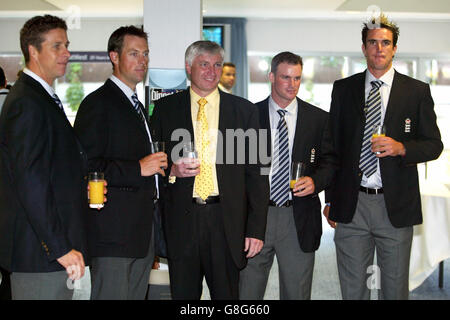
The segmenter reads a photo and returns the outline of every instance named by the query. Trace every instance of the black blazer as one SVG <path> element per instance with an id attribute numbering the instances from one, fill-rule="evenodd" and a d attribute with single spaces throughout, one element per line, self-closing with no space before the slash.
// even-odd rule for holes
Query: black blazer
<path id="1" fill-rule="evenodd" d="M 291 161 L 301 161 L 307 164 L 305 174 L 313 179 L 315 186 L 315 193 L 305 197 L 293 197 L 293 209 L 298 239 L 301 249 L 305 252 L 311 252 L 317 250 L 320 244 L 320 240 L 322 233 L 321 210 L 321 206 L 319 198 L 317 194 L 329 186 L 332 180 L 335 168 L 333 152 L 328 123 L 328 113 L 298 98 L 297 97 L 298 107 L 297 120 Z M 271 151 L 271 136 L 269 112 L 269 98 L 256 104 L 259 108 L 260 120 L 261 128 L 267 130 L 267 148 L 269 156 Z M 266 167 L 270 169 L 271 163 Z"/>
<path id="2" fill-rule="evenodd" d="M 87 202 L 86 167 L 87 158 L 69 122 L 63 112 L 41 85 L 27 74 L 22 74 L 7 97 L 0 119 L 0 261 L 3 267 L 14 272 L 47 272 L 65 270 L 56 260 L 74 249 L 82 253 L 86 264 L 90 263 L 87 253 L 85 220 L 88 208 Z"/>
<path id="3" fill-rule="evenodd" d="M 386 157 L 379 160 L 385 200 L 389 219 L 394 227 L 405 227 L 422 223 L 421 204 L 417 168 L 416 164 L 438 158 L 443 148 L 434 110 L 434 105 L 428 85 L 422 82 L 399 73 L 395 71 L 394 77 L 384 121 L 386 128 L 386 135 L 404 144 L 406 151 L 405 157 Z M 359 163 L 365 120 L 364 116 L 365 96 L 365 72 L 334 82 L 330 112 L 330 120 L 331 130 L 339 165 L 335 182 L 327 196 L 331 203 L 330 214 L 329 218 L 334 221 L 344 223 L 351 222 L 356 209 L 359 188 L 362 177 L 359 167 Z"/>
<path id="4" fill-rule="evenodd" d="M 78 111 L 74 126 L 76 132 L 87 153 L 89 162 L 89 170 L 104 172 L 108 185 L 107 201 L 103 209 L 99 211 L 92 209 L 89 213 L 89 245 L 93 257 L 126 257 L 133 258 L 146 256 L 152 231 L 153 200 L 156 188 L 154 176 L 148 177 L 141 176 L 139 160 L 150 153 L 150 145 L 148 136 L 144 123 L 127 97 L 118 86 L 108 79 L 104 85 L 86 97 L 82 102 Z"/>
<path id="5" fill-rule="evenodd" d="M 254 156 L 257 151 L 257 142 L 253 144 L 246 139 L 245 148 L 245 161 L 238 162 L 238 153 L 235 145 L 232 164 L 226 164 L 227 156 L 231 158 L 229 151 L 224 149 L 222 163 L 216 163 L 217 177 L 226 236 L 233 260 L 239 269 L 245 266 L 244 242 L 245 236 L 264 240 L 268 206 L 268 181 L 267 176 L 261 174 L 259 160 L 255 160 L 254 164 L 250 164 L 249 158 L 250 154 Z M 172 150 L 183 138 L 171 134 L 177 129 L 184 129 L 188 134 L 187 141 L 194 141 L 189 89 L 179 93 L 157 100 L 151 121 L 152 127 L 155 131 L 154 138 L 166 142 L 169 161 L 165 182 L 166 186 L 165 207 L 163 218 L 166 234 L 169 258 L 176 259 L 180 257 L 186 247 L 192 242 L 193 226 L 190 214 L 194 182 L 195 178 L 177 178 L 175 184 L 168 184 L 167 181 L 173 161 L 170 157 Z M 247 100 L 220 91 L 220 98 L 219 129 L 223 137 L 223 145 L 232 144 L 231 137 L 226 135 L 226 129 L 259 129 L 258 109 Z M 218 162 L 221 148 L 219 142 L 218 147 Z"/>

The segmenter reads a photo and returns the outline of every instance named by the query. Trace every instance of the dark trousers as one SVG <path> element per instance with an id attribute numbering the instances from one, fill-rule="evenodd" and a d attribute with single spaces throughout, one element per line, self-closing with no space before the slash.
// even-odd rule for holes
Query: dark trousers
<path id="1" fill-rule="evenodd" d="M 0 286 L 0 300 L 11 300 L 11 288 L 10 277 L 10 273 L 4 269 L 0 267 L 2 278 Z"/>
<path id="2" fill-rule="evenodd" d="M 189 299 L 190 300 L 197 300 L 201 298 L 203 277 L 207 278 L 206 279 L 212 300 L 219 300 L 238 299 L 239 275 L 239 270 L 234 263 L 226 239 L 223 222 L 222 212 L 220 204 L 215 204 L 199 205 L 195 204 L 191 213 L 194 226 L 193 231 L 192 242 L 188 247 L 183 256 L 175 260 L 169 259 L 169 271 L 172 299 L 177 300 Z"/>

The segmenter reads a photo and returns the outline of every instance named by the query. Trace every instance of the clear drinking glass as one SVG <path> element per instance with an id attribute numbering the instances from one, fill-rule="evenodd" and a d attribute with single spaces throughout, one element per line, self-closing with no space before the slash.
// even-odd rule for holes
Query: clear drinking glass
<path id="1" fill-rule="evenodd" d="M 305 166 L 306 165 L 302 162 L 298 161 L 293 161 L 291 165 L 291 171 L 290 186 L 291 192 L 294 188 L 294 186 L 298 179 L 304 176 Z"/>

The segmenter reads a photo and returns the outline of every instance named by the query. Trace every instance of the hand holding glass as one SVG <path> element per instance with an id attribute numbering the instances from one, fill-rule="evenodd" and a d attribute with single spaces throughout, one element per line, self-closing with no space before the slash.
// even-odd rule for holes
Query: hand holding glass
<path id="1" fill-rule="evenodd" d="M 291 170 L 290 187 L 291 191 L 294 189 L 295 185 L 298 180 L 299 179 L 304 176 L 305 166 L 305 165 L 303 162 L 293 161 L 291 166 Z"/>
<path id="2" fill-rule="evenodd" d="M 160 152 L 165 152 L 165 142 L 161 141 L 155 141 L 151 142 L 151 154 L 157 153 Z M 164 169 L 164 166 L 160 166 L 161 169 Z"/>
<path id="3" fill-rule="evenodd" d="M 372 137 L 374 138 L 381 137 L 385 137 L 386 135 L 386 130 L 384 125 L 375 125 L 373 126 Z M 381 154 L 381 152 L 379 151 L 376 152 L 376 154 Z"/>
<path id="4" fill-rule="evenodd" d="M 91 172 L 88 174 L 89 180 L 89 207 L 91 208 L 95 208 L 99 209 L 104 207 L 104 174 L 101 172 Z"/>

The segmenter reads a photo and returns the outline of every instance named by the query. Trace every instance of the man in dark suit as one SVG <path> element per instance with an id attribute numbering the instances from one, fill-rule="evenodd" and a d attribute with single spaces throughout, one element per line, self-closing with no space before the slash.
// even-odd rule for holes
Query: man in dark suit
<path id="1" fill-rule="evenodd" d="M 26 61 L 26 68 L 12 89 L 5 102 L 0 119 L 0 173 L 0 264 L 11 272 L 12 299 L 71 299 L 73 291 L 68 288 L 67 275 L 74 280 L 83 277 L 85 266 L 88 262 L 86 248 L 85 221 L 87 206 L 86 156 L 65 114 L 61 103 L 51 86 L 56 78 L 64 75 L 69 56 L 66 24 L 62 19 L 49 15 L 33 17 L 25 23 L 20 33 L 21 48 Z"/>
<path id="2" fill-rule="evenodd" d="M 91 299 L 121 299 L 140 300 L 145 299 L 151 267 L 154 257 L 152 215 L 157 194 L 156 183 L 156 173 L 165 174 L 161 168 L 167 166 L 167 156 L 162 152 L 151 154 L 151 139 L 149 125 L 142 105 L 137 98 L 136 85 L 144 79 L 149 61 L 147 35 L 144 31 L 132 25 L 115 30 L 108 41 L 108 53 L 113 66 L 113 74 L 104 85 L 86 97 L 81 104 L 76 119 L 74 127 L 88 156 L 90 170 L 103 172 L 108 183 L 109 201 L 100 214 L 93 211 L 89 214 L 88 241 L 92 258 L 92 288 Z"/>
<path id="3" fill-rule="evenodd" d="M 263 244 L 268 202 L 267 177 L 262 175 L 256 149 L 257 143 L 258 113 L 256 107 L 247 100 L 219 91 L 217 87 L 221 76 L 224 52 L 216 43 L 208 41 L 196 41 L 187 48 L 185 58 L 186 70 L 192 85 L 188 90 L 157 100 L 151 122 L 157 138 L 166 142 L 168 151 L 173 158 L 169 160 L 169 177 L 165 197 L 164 221 L 168 247 L 171 292 L 174 299 L 200 299 L 202 291 L 202 280 L 205 275 L 212 299 L 238 299 L 239 270 L 245 266 L 246 257 L 252 257 L 260 251 Z M 182 143 L 194 141 L 200 158 L 192 163 L 176 157 Z M 253 137 L 239 137 L 239 132 Z"/>
<path id="4" fill-rule="evenodd" d="M 315 252 L 319 246 L 322 232 L 321 219 L 321 205 L 317 194 L 330 184 L 333 175 L 332 148 L 328 127 L 328 113 L 296 97 L 300 86 L 303 63 L 301 57 L 290 52 L 281 52 L 272 59 L 270 76 L 271 94 L 267 99 L 258 103 L 261 128 L 268 130 L 267 147 L 273 159 L 269 165 L 270 198 L 264 247 L 260 253 L 249 260 L 247 266 L 240 274 L 240 299 L 252 300 L 263 299 L 274 255 L 276 254 L 279 267 L 280 299 L 310 299 Z M 305 175 L 297 181 L 291 195 L 289 187 L 289 172 L 293 161 L 301 161 L 306 167 Z M 283 134 L 284 125 L 288 134 Z"/>
<path id="5" fill-rule="evenodd" d="M 369 299 L 371 288 L 381 289 L 380 294 L 382 299 L 407 299 L 410 254 L 414 225 L 422 223 L 421 205 L 416 164 L 435 159 L 440 155 L 443 147 L 436 121 L 433 102 L 428 85 L 397 72 L 392 68 L 392 61 L 396 52 L 399 29 L 382 14 L 380 19 L 366 23 L 362 31 L 362 49 L 367 61 L 367 71 L 334 82 L 330 114 L 331 130 L 339 166 L 335 182 L 327 194 L 331 207 L 324 210 L 331 226 L 336 227 L 335 238 L 338 268 L 343 299 Z M 372 138 L 372 126 L 385 124 L 386 136 Z M 377 253 L 377 266 L 372 266 L 375 248 Z M 367 279 L 371 272 L 372 279 Z"/>

